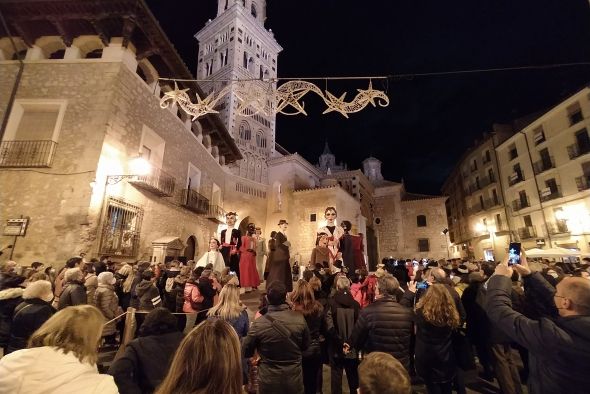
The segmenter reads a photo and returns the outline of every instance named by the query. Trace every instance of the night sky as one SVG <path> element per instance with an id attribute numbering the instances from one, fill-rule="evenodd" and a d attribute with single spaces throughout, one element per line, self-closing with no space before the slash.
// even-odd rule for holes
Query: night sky
<path id="1" fill-rule="evenodd" d="M 458 0 L 449 2 L 414 0 L 268 0 L 266 27 L 272 29 L 279 44 L 284 48 L 278 59 L 279 77 L 391 75 L 579 62 L 590 62 L 590 8 L 587 0 Z M 391 102 L 388 108 L 369 108 L 346 119 L 336 113 L 321 115 L 324 107 L 307 95 L 305 101 L 309 116 L 277 116 L 277 141 L 291 152 L 297 152 L 315 164 L 327 138 L 337 161 L 345 161 L 350 168 L 360 168 L 362 159 L 372 155 L 383 161 L 383 174 L 387 179 L 398 181 L 404 178 L 408 191 L 423 193 L 439 193 L 442 184 L 463 152 L 495 123 L 500 123 L 551 107 L 590 82 L 590 65 L 563 68 L 407 78 L 396 78 L 387 82 L 374 81 L 374 87 L 386 89 Z M 197 43 L 194 34 L 216 15 L 217 0 L 146 0 L 192 73 L 196 71 Z M 358 88 L 366 88 L 366 81 L 347 83 L 328 81 L 327 89 L 338 96 L 346 90 L 349 101 Z M 323 88 L 324 82 L 315 82 Z"/>

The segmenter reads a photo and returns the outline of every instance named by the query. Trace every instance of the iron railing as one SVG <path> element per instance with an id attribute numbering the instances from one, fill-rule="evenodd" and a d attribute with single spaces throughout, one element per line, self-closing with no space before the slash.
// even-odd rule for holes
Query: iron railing
<path id="1" fill-rule="evenodd" d="M 181 197 L 181 205 L 190 210 L 196 213 L 203 214 L 207 214 L 209 210 L 209 200 L 203 196 L 199 193 L 192 189 L 183 189 Z"/>
<path id="2" fill-rule="evenodd" d="M 217 223 L 223 223 L 225 220 L 225 216 L 226 212 L 220 206 L 216 205 L 209 205 L 209 208 L 207 214 L 207 219 L 208 219 Z"/>
<path id="3" fill-rule="evenodd" d="M 153 168 L 148 175 L 139 175 L 135 178 L 129 181 L 129 182 L 138 187 L 142 188 L 160 196 L 171 196 L 174 194 L 175 186 L 175 179 L 164 171 L 158 168 Z"/>
<path id="4" fill-rule="evenodd" d="M 518 172 L 516 177 L 509 176 L 508 178 L 508 182 L 509 186 L 512 186 L 516 184 L 525 180 L 524 176 L 520 173 L 519 174 Z"/>
<path id="5" fill-rule="evenodd" d="M 57 142 L 50 140 L 28 140 L 24 141 L 2 141 L 0 144 L 0 167 L 51 167 L 57 146 Z"/>
<path id="6" fill-rule="evenodd" d="M 550 169 L 555 168 L 555 162 L 553 156 L 549 157 L 538 161 L 533 164 L 534 172 L 536 174 L 540 174 Z"/>
<path id="7" fill-rule="evenodd" d="M 528 226 L 526 227 L 518 228 L 518 233 L 521 240 L 529 239 L 534 238 L 537 236 L 536 230 L 534 226 Z"/>
<path id="8" fill-rule="evenodd" d="M 135 257 L 138 253 L 140 242 L 140 233 L 143 216 L 143 210 L 140 206 L 125 200 L 119 197 L 109 197 L 101 231 L 100 254 L 114 256 Z"/>
<path id="9" fill-rule="evenodd" d="M 570 159 L 574 159 L 590 152 L 590 145 L 586 144 L 585 145 L 581 145 L 577 143 L 570 145 L 567 147 L 567 151 Z"/>
<path id="10" fill-rule="evenodd" d="M 550 190 L 550 193 L 545 193 L 545 195 L 542 191 L 541 197 L 541 201 L 544 202 L 552 200 L 558 198 L 562 197 L 561 191 L 559 186 L 554 190 Z"/>
<path id="11" fill-rule="evenodd" d="M 555 222 L 551 222 L 547 223 L 547 229 L 549 234 L 561 234 L 568 233 L 569 229 L 567 225 L 567 222 L 563 220 L 558 220 Z"/>
<path id="12" fill-rule="evenodd" d="M 513 211 L 518 211 L 530 206 L 530 204 L 528 196 L 524 198 L 520 198 L 512 201 L 512 207 Z"/>
<path id="13" fill-rule="evenodd" d="M 586 175 L 585 175 L 578 177 L 575 178 L 576 183 L 578 191 L 582 191 L 590 189 L 590 174 Z"/>

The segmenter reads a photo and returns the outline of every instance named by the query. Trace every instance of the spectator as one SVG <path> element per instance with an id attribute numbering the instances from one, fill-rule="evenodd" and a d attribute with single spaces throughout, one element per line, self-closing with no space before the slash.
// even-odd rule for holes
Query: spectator
<path id="1" fill-rule="evenodd" d="M 353 298 L 350 291 L 350 281 L 345 277 L 339 277 L 336 282 L 336 291 L 333 297 L 329 299 L 326 313 L 328 344 L 328 357 L 331 370 L 331 392 L 334 394 L 342 394 L 342 378 L 343 370 L 345 370 L 349 388 L 351 394 L 356 392 L 358 385 L 358 375 L 357 371 L 358 363 L 358 354 L 355 349 L 351 349 L 345 354 L 343 350 L 344 343 L 348 342 L 359 315 L 360 305 Z"/>
<path id="2" fill-rule="evenodd" d="M 381 352 L 373 352 L 365 357 L 358 368 L 359 378 L 359 394 L 408 394 L 412 393 L 410 377 L 407 371 L 399 361 L 389 354 Z"/>
<path id="3" fill-rule="evenodd" d="M 132 265 L 126 262 L 125 262 L 119 270 L 115 273 L 115 277 L 117 280 L 114 288 L 119 300 L 119 303 L 122 309 L 125 310 L 130 306 L 131 300 L 131 292 L 132 286 L 136 273 Z"/>
<path id="4" fill-rule="evenodd" d="M 310 339 L 309 330 L 303 316 L 299 313 L 290 310 L 286 302 L 287 288 L 282 282 L 275 281 L 270 284 L 267 290 L 268 308 L 267 313 L 253 322 L 248 333 L 243 342 L 243 352 L 245 357 L 250 358 L 257 350 L 261 360 L 258 365 L 259 381 L 259 393 L 264 394 L 270 393 L 299 394 L 304 390 L 301 364 L 302 360 L 302 352 L 308 348 Z"/>
<path id="5" fill-rule="evenodd" d="M 84 282 L 84 274 L 80 268 L 73 268 L 65 270 L 64 279 L 65 285 L 59 299 L 58 306 L 58 310 L 60 310 L 70 306 L 82 305 L 87 303 L 87 298 L 86 291 L 83 284 Z"/>
<path id="6" fill-rule="evenodd" d="M 452 347 L 452 339 L 453 331 L 459 327 L 460 323 L 459 315 L 451 296 L 443 284 L 433 284 L 419 301 L 416 307 L 416 329 L 415 362 L 416 372 L 425 382 L 429 394 L 452 393 L 452 381 L 456 374 L 457 367 Z"/>
<path id="7" fill-rule="evenodd" d="M 201 310 L 197 314 L 196 320 L 196 324 L 198 324 L 207 318 L 207 311 L 214 305 L 218 290 L 221 290 L 221 286 L 212 276 L 212 271 L 208 269 L 203 270 L 199 279 L 198 278 L 197 286 L 200 293 L 203 298 L 202 303 Z"/>
<path id="8" fill-rule="evenodd" d="M 183 393 L 206 394 L 242 394 L 242 381 L 240 347 L 240 342 L 234 329 L 226 322 L 220 319 L 206 320 L 190 332 L 181 343 L 174 357 L 170 368 L 164 380 L 157 390 L 156 394 L 172 394 Z"/>
<path id="9" fill-rule="evenodd" d="M 51 283 L 46 280 L 38 280 L 40 281 L 31 282 L 24 291 L 22 296 L 23 300 L 15 309 L 12 323 L 10 331 L 10 338 L 6 354 L 26 348 L 27 342 L 32 334 L 55 313 L 55 309 L 51 305 L 54 297 Z"/>
<path id="10" fill-rule="evenodd" d="M 119 305 L 118 298 L 114 290 L 114 286 L 116 282 L 115 276 L 110 272 L 107 271 L 102 273 L 98 277 L 98 287 L 95 293 L 95 298 L 94 303 L 98 309 L 102 312 L 107 321 L 114 319 L 117 315 L 123 313 Z M 105 342 L 112 345 L 116 344 L 116 335 L 117 333 L 116 322 L 112 321 L 104 326 L 102 335 L 105 339 Z"/>
<path id="11" fill-rule="evenodd" d="M 367 276 L 366 270 L 357 270 L 358 272 L 353 275 L 351 279 L 352 283 L 350 286 L 350 292 L 354 299 L 362 308 L 368 305 L 366 294 L 366 286 L 362 286 Z"/>
<path id="12" fill-rule="evenodd" d="M 65 283 L 64 276 L 65 276 L 65 272 L 69 269 L 75 268 L 80 266 L 82 262 L 82 257 L 72 257 L 66 261 L 65 266 L 60 270 L 55 279 L 54 286 L 54 292 L 57 299 L 61 296 Z"/>
<path id="13" fill-rule="evenodd" d="M 86 290 L 87 300 L 87 304 L 96 306 L 94 303 L 94 295 L 98 286 L 98 282 L 97 275 L 94 271 L 94 267 L 93 263 L 85 263 L 83 267 L 83 271 L 85 275 L 84 282 L 84 286 Z"/>
<path id="14" fill-rule="evenodd" d="M 6 349 L 9 341 L 12 322 L 16 307 L 21 303 L 24 290 L 21 286 L 25 279 L 24 277 L 11 272 L 4 272 L 0 279 L 0 347 L 6 354 Z"/>
<path id="15" fill-rule="evenodd" d="M 414 312 L 407 306 L 411 305 L 411 301 L 405 298 L 399 303 L 394 299 L 399 288 L 399 283 L 396 278 L 389 274 L 385 274 L 377 280 L 375 301 L 362 310 L 351 335 L 351 341 L 344 346 L 367 352 L 380 351 L 391 354 L 401 362 L 408 371 L 410 367 L 410 342 L 413 331 Z"/>
<path id="16" fill-rule="evenodd" d="M 183 338 L 182 333 L 178 330 L 176 318 L 167 309 L 159 307 L 148 313 L 139 331 L 139 337 L 128 343 L 122 356 L 114 361 L 110 368 L 108 373 L 113 376 L 121 394 L 132 394 L 153 393 L 162 382 L 168 371 L 172 359 Z"/>
<path id="17" fill-rule="evenodd" d="M 29 341 L 29 348 L 17 351 L 0 359 L 0 393 L 22 394 L 35 393 L 81 393 L 112 394 L 119 393 L 111 376 L 98 374 L 96 363 L 98 358 L 97 350 L 101 337 L 104 318 L 98 309 L 89 305 L 80 305 L 60 310 L 48 320 L 34 333 Z"/>
<path id="18" fill-rule="evenodd" d="M 157 288 L 154 284 L 154 272 L 150 270 L 144 270 L 141 275 L 141 282 L 137 285 L 135 290 L 139 301 L 139 311 L 150 311 L 157 307 L 160 307 L 162 304 L 159 292 Z"/>
<path id="19" fill-rule="evenodd" d="M 292 293 L 290 293 L 290 299 L 293 305 L 293 310 L 301 313 L 305 319 L 310 333 L 310 342 L 309 346 L 302 354 L 302 366 L 304 390 L 305 394 L 316 394 L 318 383 L 318 375 L 322 368 L 321 347 L 322 337 L 323 339 L 324 314 L 323 306 L 315 299 L 310 284 L 300 278 L 297 282 Z"/>
<path id="20" fill-rule="evenodd" d="M 435 283 L 439 283 L 444 284 L 454 301 L 461 320 L 461 324 L 465 322 L 466 316 L 465 310 L 461 301 L 461 297 L 460 296 L 451 284 L 452 282 L 447 276 L 446 272 L 441 268 L 437 267 L 433 267 L 428 270 L 426 276 L 426 280 L 431 284 Z"/>
<path id="21" fill-rule="evenodd" d="M 566 277 L 554 289 L 538 272 L 532 273 L 523 254 L 520 265 L 508 266 L 507 260 L 497 266 L 494 274 L 488 283 L 487 298 L 487 312 L 491 321 L 514 340 L 529 351 L 530 376 L 528 383 L 530 393 L 580 393 L 587 392 L 587 373 L 590 362 L 590 282 L 584 278 Z M 511 276 L 514 268 L 523 277 L 526 291 L 533 290 L 543 299 L 553 298 L 553 302 L 559 313 L 559 317 L 555 318 L 542 317 L 538 320 L 531 320 L 513 309 L 511 299 Z"/>
<path id="22" fill-rule="evenodd" d="M 246 308 L 241 303 L 239 299 L 239 287 L 230 284 L 223 287 L 220 293 L 218 303 L 207 311 L 207 316 L 210 318 L 219 318 L 228 322 L 236 331 L 240 339 L 247 335 L 249 326 L 249 318 Z"/>
<path id="23" fill-rule="evenodd" d="M 137 265 L 137 271 L 135 274 L 131 283 L 130 292 L 130 302 L 129 306 L 139 310 L 140 301 L 136 290 L 137 285 L 141 282 L 142 278 L 142 273 L 150 268 L 150 262 L 139 262 Z"/>

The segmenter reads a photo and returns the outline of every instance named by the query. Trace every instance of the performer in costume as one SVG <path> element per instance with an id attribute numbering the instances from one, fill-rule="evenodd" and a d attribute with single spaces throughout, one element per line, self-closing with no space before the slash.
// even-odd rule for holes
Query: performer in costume
<path id="1" fill-rule="evenodd" d="M 291 273 L 290 258 L 289 250 L 290 244 L 285 234 L 288 226 L 287 220 L 281 219 L 278 224 L 279 228 L 275 238 L 275 249 L 272 253 L 272 258 L 269 257 L 267 263 L 269 271 L 266 283 L 267 288 L 273 281 L 279 281 L 285 284 L 288 292 L 293 291 L 293 285 Z"/>
<path id="2" fill-rule="evenodd" d="M 318 234 L 323 233 L 328 234 L 328 248 L 330 252 L 330 268 L 332 269 L 335 260 L 340 260 L 341 256 L 339 255 L 340 249 L 340 238 L 344 235 L 344 231 L 342 227 L 336 225 L 337 212 L 335 208 L 330 206 L 325 209 L 325 213 L 326 225 L 317 230 Z"/>
<path id="3" fill-rule="evenodd" d="M 246 292 L 251 291 L 252 286 L 256 289 L 260 282 L 260 281 L 256 265 L 256 238 L 254 237 L 255 229 L 255 224 L 249 223 L 247 229 L 247 235 L 242 236 L 240 251 L 240 259 L 239 263 L 240 267 L 240 285 L 245 288 Z"/>
<path id="4" fill-rule="evenodd" d="M 219 251 L 220 243 L 216 238 L 211 238 L 209 245 L 209 251 L 204 254 L 197 262 L 196 267 L 205 267 L 209 264 L 212 264 L 213 270 L 221 273 L 226 264 L 222 255 Z"/>
<path id="5" fill-rule="evenodd" d="M 241 245 L 241 234 L 240 229 L 234 228 L 236 223 L 237 215 L 235 212 L 228 212 L 226 215 L 226 220 L 227 228 L 221 231 L 220 239 L 222 244 L 221 253 L 224 259 L 225 266 L 230 268 L 230 271 L 235 272 L 239 280 L 240 279 L 239 264 L 239 252 Z"/>
<path id="6" fill-rule="evenodd" d="M 330 256 L 330 252 L 328 248 L 328 235 L 324 233 L 318 234 L 318 244 L 312 251 L 310 262 L 312 271 L 314 269 L 317 263 L 321 264 L 325 268 L 329 268 Z"/>
<path id="7" fill-rule="evenodd" d="M 363 234 L 359 233 L 353 239 L 354 261 L 355 269 L 368 269 L 367 264 L 365 257 L 364 251 Z"/>
<path id="8" fill-rule="evenodd" d="M 274 258 L 274 253 L 276 250 L 276 236 L 277 232 L 273 230 L 270 234 L 270 238 L 268 242 L 268 254 L 266 262 L 264 269 L 264 280 L 267 280 L 269 271 L 270 263 Z"/>
<path id="9" fill-rule="evenodd" d="M 264 257 L 266 256 L 267 252 L 266 240 L 262 236 L 262 232 L 260 227 L 256 227 L 256 231 L 255 235 L 256 241 L 256 264 L 260 279 L 262 280 L 265 271 L 264 262 Z"/>
<path id="10" fill-rule="evenodd" d="M 340 240 L 340 247 L 342 255 L 342 258 L 344 265 L 347 269 L 349 276 L 354 274 L 356 269 L 366 269 L 363 252 L 364 251 L 362 234 L 357 236 L 350 234 L 350 232 L 352 225 L 350 221 L 344 220 L 342 223 L 342 227 L 344 231 L 344 234 Z"/>

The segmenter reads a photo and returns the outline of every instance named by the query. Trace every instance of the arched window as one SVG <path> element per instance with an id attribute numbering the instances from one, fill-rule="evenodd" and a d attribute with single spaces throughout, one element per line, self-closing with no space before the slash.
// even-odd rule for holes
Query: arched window
<path id="1" fill-rule="evenodd" d="M 427 222 L 426 217 L 425 215 L 418 215 L 416 221 L 417 219 L 417 226 L 420 227 L 425 227 L 427 226 Z"/>
<path id="2" fill-rule="evenodd" d="M 251 130 L 249 124 L 246 122 L 242 122 L 239 127 L 239 135 L 240 139 L 247 141 L 251 140 Z"/>
<path id="3" fill-rule="evenodd" d="M 259 130 L 256 134 L 256 144 L 258 147 L 265 148 L 266 146 L 266 139 L 262 130 Z"/>
<path id="4" fill-rule="evenodd" d="M 253 3 L 251 6 L 251 13 L 254 18 L 257 18 L 257 12 L 256 5 Z"/>
<path id="5" fill-rule="evenodd" d="M 85 58 L 88 59 L 100 59 L 102 56 L 103 50 L 102 48 L 98 48 L 96 49 L 95 49 L 86 53 Z"/>

